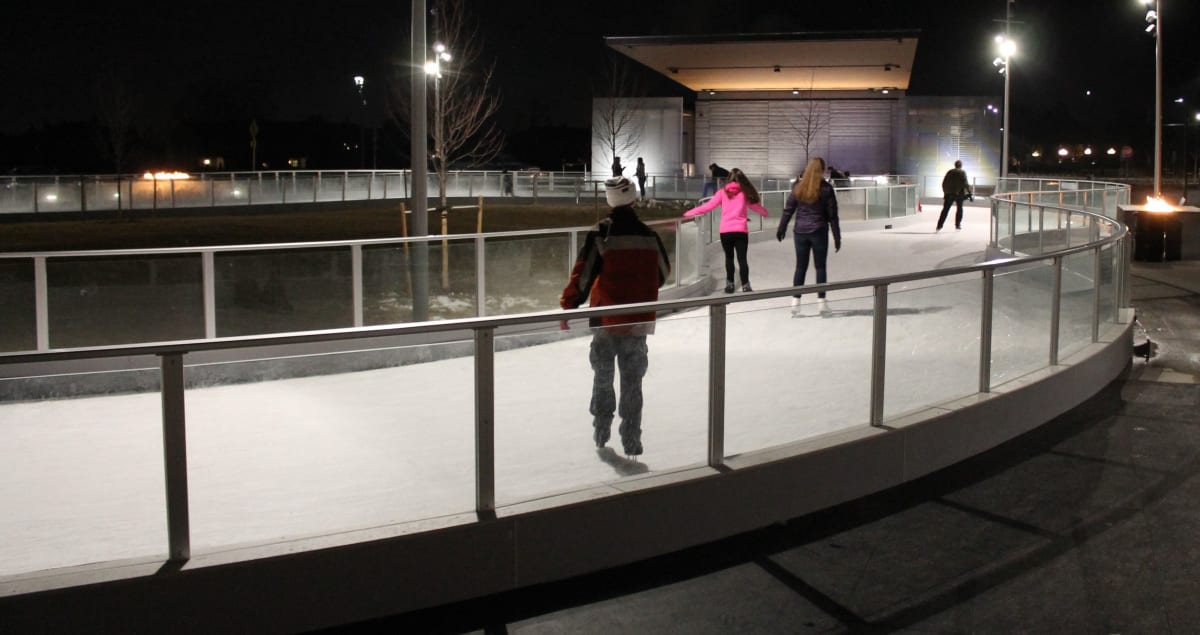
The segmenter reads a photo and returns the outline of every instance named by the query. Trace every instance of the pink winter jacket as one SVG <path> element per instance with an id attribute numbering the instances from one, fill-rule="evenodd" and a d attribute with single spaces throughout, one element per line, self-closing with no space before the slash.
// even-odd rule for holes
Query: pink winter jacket
<path id="1" fill-rule="evenodd" d="M 707 213 L 719 206 L 723 209 L 718 233 L 748 233 L 748 220 L 747 209 L 752 210 L 764 217 L 768 217 L 768 211 L 760 204 L 748 204 L 739 184 L 735 181 L 730 181 L 707 202 L 684 213 L 683 217 L 692 217 Z"/>

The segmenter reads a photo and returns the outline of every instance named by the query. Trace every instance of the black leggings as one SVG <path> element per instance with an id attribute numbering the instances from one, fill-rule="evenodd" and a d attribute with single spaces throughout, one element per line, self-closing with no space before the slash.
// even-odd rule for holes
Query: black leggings
<path id="1" fill-rule="evenodd" d="M 749 271 L 747 258 L 748 242 L 748 233 L 744 232 L 720 233 L 720 239 L 725 257 L 726 280 L 731 283 L 734 281 L 734 255 L 736 250 L 737 263 L 740 270 L 740 281 L 744 285 L 749 283 Z"/>

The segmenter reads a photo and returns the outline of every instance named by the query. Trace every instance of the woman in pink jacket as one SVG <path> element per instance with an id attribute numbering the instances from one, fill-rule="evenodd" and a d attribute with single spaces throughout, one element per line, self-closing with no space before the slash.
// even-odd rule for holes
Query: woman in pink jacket
<path id="1" fill-rule="evenodd" d="M 734 274 L 734 254 L 736 253 L 743 292 L 753 291 L 749 282 L 749 271 L 747 259 L 748 237 L 748 210 L 752 210 L 764 217 L 768 217 L 768 212 L 761 204 L 759 193 L 740 169 L 734 168 L 730 171 L 729 182 L 707 202 L 684 213 L 683 217 L 692 217 L 708 213 L 717 207 L 721 207 L 720 238 L 725 257 L 726 280 L 725 293 L 731 293 L 735 291 Z"/>

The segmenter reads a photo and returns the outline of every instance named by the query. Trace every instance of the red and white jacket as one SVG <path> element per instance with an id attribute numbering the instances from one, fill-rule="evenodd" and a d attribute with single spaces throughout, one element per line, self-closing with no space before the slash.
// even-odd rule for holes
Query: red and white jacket
<path id="1" fill-rule="evenodd" d="M 594 307 L 654 301 L 658 300 L 658 290 L 665 282 L 670 272 L 668 256 L 660 237 L 640 220 L 630 206 L 613 208 L 609 216 L 588 233 L 576 259 L 567 285 L 561 295 L 560 306 L 565 309 L 577 308 L 590 299 L 590 306 Z M 652 312 L 605 316 L 591 319 L 591 326 L 609 327 L 642 323 L 647 326 L 610 329 L 614 333 L 633 334 L 652 332 L 656 313 Z"/>

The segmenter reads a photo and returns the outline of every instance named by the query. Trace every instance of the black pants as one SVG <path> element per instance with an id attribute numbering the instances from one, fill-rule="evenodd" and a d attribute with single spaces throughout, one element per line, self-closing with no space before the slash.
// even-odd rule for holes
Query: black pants
<path id="1" fill-rule="evenodd" d="M 637 177 L 641 198 L 645 199 L 646 196 L 645 191 L 645 187 L 646 177 L 642 176 Z"/>
<path id="2" fill-rule="evenodd" d="M 942 228 L 947 217 L 950 208 L 952 204 L 956 204 L 955 228 L 961 228 L 963 213 L 963 202 L 965 197 L 960 195 L 954 196 L 948 195 L 944 197 L 944 205 L 941 211 L 936 227 L 938 229 Z"/>
<path id="3" fill-rule="evenodd" d="M 734 255 L 736 254 L 741 283 L 744 285 L 749 283 L 749 273 L 747 256 L 748 244 L 748 233 L 742 232 L 720 233 L 720 239 L 725 257 L 726 280 L 731 284 L 734 280 Z"/>
<path id="4" fill-rule="evenodd" d="M 796 256 L 796 262 L 793 279 L 793 286 L 800 286 L 804 284 L 811 253 L 816 272 L 816 283 L 821 284 L 827 282 L 826 266 L 829 242 L 828 229 L 816 232 L 808 233 L 794 233 L 794 241 Z M 825 292 L 818 292 L 818 298 L 825 298 Z"/>

